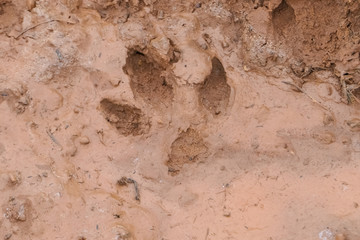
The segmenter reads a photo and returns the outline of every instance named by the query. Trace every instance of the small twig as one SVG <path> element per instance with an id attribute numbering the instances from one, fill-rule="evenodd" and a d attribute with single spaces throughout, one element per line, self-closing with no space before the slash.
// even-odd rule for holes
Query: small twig
<path id="1" fill-rule="evenodd" d="M 313 72 L 313 68 L 311 67 L 305 72 L 304 73 L 301 77 L 302 79 L 308 76 Z"/>
<path id="2" fill-rule="evenodd" d="M 128 183 L 132 183 L 134 184 L 135 192 L 135 199 L 138 201 L 140 201 L 140 196 L 137 182 L 134 180 L 130 178 L 127 179 Z"/>
<path id="3" fill-rule="evenodd" d="M 299 91 L 306 95 L 306 96 L 312 100 L 312 102 L 316 103 L 317 104 L 322 108 L 330 112 L 332 111 L 326 107 L 322 104 L 316 100 L 308 94 L 300 87 L 293 83 L 285 81 L 282 81 L 283 83 L 291 86 L 295 88 Z"/>
<path id="4" fill-rule="evenodd" d="M 63 147 L 62 146 L 57 140 L 51 132 L 47 129 L 46 131 L 48 135 L 54 143 L 60 147 L 62 151 Z"/>
<path id="5" fill-rule="evenodd" d="M 27 28 L 20 33 L 19 35 L 14 38 L 17 39 L 21 36 L 28 31 L 37 27 L 41 25 L 56 21 L 57 20 L 50 20 L 43 22 L 32 26 L 28 28 Z"/>
<path id="6" fill-rule="evenodd" d="M 360 100 L 350 91 L 348 91 L 348 92 L 355 101 L 360 104 Z"/>
<path id="7" fill-rule="evenodd" d="M 17 39 L 25 33 L 32 29 L 33 29 L 41 25 L 49 23 L 56 21 L 59 22 L 63 22 L 71 24 L 75 24 L 75 23 L 62 20 L 56 19 L 52 19 L 54 20 L 50 20 L 43 22 L 37 24 L 27 28 L 20 33 L 20 34 L 15 37 L 15 39 Z"/>
<path id="8" fill-rule="evenodd" d="M 342 93 L 344 98 L 346 97 L 347 104 L 350 104 L 351 100 L 350 96 L 349 96 L 345 80 L 341 78 L 340 79 Z"/>
<path id="9" fill-rule="evenodd" d="M 140 195 L 137 182 L 134 180 L 130 178 L 122 177 L 121 179 L 116 182 L 121 186 L 127 185 L 127 183 L 131 183 L 134 184 L 135 192 L 135 199 L 138 201 L 140 201 Z"/>
<path id="10" fill-rule="evenodd" d="M 358 103 L 360 104 L 360 100 L 354 95 L 353 91 L 354 91 L 360 88 L 360 85 L 356 84 L 349 84 L 348 86 L 344 80 L 342 80 L 342 88 L 344 93 L 342 94 L 346 95 L 347 99 L 347 103 L 350 104 L 354 100 Z"/>
<path id="11" fill-rule="evenodd" d="M 104 136 L 103 129 L 100 130 L 97 130 L 97 134 L 99 138 L 99 140 L 105 147 L 106 145 L 104 142 Z"/>
<path id="12" fill-rule="evenodd" d="M 206 235 L 205 236 L 205 240 L 207 240 L 209 235 L 209 228 L 207 228 Z"/>

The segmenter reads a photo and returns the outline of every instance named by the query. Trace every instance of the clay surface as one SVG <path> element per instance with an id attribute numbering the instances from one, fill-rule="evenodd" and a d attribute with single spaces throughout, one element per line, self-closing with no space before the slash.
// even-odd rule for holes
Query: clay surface
<path id="1" fill-rule="evenodd" d="M 215 0 L 208 1 L 179 0 L 0 0 L 0 239 L 44 239 L 191 240 L 248 239 L 281 240 L 285 239 L 360 240 L 360 173 L 360 2 L 355 0 Z"/>

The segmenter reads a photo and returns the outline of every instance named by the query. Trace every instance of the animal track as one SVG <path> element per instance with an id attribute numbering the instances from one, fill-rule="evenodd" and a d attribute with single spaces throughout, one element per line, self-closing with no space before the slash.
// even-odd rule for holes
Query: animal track
<path id="1" fill-rule="evenodd" d="M 199 91 L 199 95 L 200 101 L 204 107 L 214 115 L 218 115 L 225 112 L 229 102 L 230 93 L 231 89 L 227 82 L 226 77 L 226 73 L 223 66 L 217 57 L 212 58 L 212 69 L 210 75 L 206 77 L 204 83 L 201 87 Z"/>
<path id="2" fill-rule="evenodd" d="M 19 114 L 23 113 L 26 109 L 30 103 L 31 99 L 31 97 L 26 93 L 26 89 L 21 92 L 13 91 L 9 89 L 3 89 L 5 90 L 0 90 L 0 105 L 3 101 L 7 101 L 11 109 L 15 112 Z"/>
<path id="3" fill-rule="evenodd" d="M 186 131 L 181 133 L 176 140 L 172 143 L 171 148 L 171 152 L 169 158 L 167 162 L 168 170 L 169 174 L 173 175 L 177 175 L 182 168 L 184 164 L 189 163 L 193 163 L 198 161 L 206 157 L 206 154 L 208 149 L 201 136 L 198 132 L 191 128 Z"/>
<path id="4" fill-rule="evenodd" d="M 291 29 L 287 29 L 295 22 L 295 15 L 294 10 L 290 5 L 289 6 L 285 0 L 283 0 L 279 6 L 272 12 L 272 19 L 274 26 L 275 29 L 278 33 L 283 34 L 285 30 L 288 31 Z"/>
<path id="5" fill-rule="evenodd" d="M 143 114 L 141 110 L 135 107 L 127 105 L 123 105 L 115 103 L 108 99 L 103 99 L 100 103 L 101 110 L 104 114 L 106 119 L 111 125 L 115 126 L 119 133 L 125 136 L 132 135 L 134 136 L 143 134 L 148 132 L 150 128 L 150 124 L 147 118 Z"/>
<path id="6" fill-rule="evenodd" d="M 165 77 L 162 73 L 166 70 L 166 67 L 157 62 L 146 55 L 138 51 L 131 50 L 128 55 L 124 68 L 124 72 L 128 74 L 131 78 L 130 85 L 136 99 L 137 98 L 142 98 L 146 102 L 150 104 L 155 107 L 169 107 L 173 98 L 173 88 L 170 80 Z"/>

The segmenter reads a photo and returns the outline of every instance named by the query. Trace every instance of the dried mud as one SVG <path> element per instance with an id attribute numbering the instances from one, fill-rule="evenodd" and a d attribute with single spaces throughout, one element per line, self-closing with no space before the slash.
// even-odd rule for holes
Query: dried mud
<path id="1" fill-rule="evenodd" d="M 201 160 L 205 158 L 206 156 L 207 149 L 206 145 L 201 137 L 199 133 L 197 133 L 194 129 L 190 128 L 185 131 L 181 133 L 177 139 L 172 143 L 171 148 L 171 152 L 167 164 L 169 173 L 174 176 L 178 174 L 182 168 L 184 164 L 188 164 L 196 162 Z"/>
<path id="2" fill-rule="evenodd" d="M 137 51 L 133 51 L 127 58 L 126 63 L 124 67 L 124 71 L 131 77 L 130 85 L 136 99 L 140 97 L 144 99 L 144 101 L 154 106 L 159 106 L 170 107 L 173 97 L 173 90 L 171 84 L 161 73 L 166 70 L 159 63 L 153 62 L 146 56 L 142 53 Z"/>
<path id="3" fill-rule="evenodd" d="M 229 102 L 230 92 L 230 87 L 227 83 L 226 78 L 226 74 L 223 66 L 218 58 L 212 58 L 212 69 L 210 75 L 205 78 L 203 85 L 200 89 L 199 94 L 200 100 L 206 109 L 215 115 L 219 115 L 221 113 L 225 113 L 227 107 Z"/>
<path id="4" fill-rule="evenodd" d="M 100 103 L 101 108 L 104 113 L 106 119 L 111 125 L 115 126 L 119 133 L 126 136 L 130 135 L 139 135 L 143 134 L 147 132 L 149 128 L 149 123 L 143 115 L 140 109 L 126 105 L 117 104 L 113 102 L 108 99 L 103 99 Z"/>
<path id="5" fill-rule="evenodd" d="M 119 239 L 136 240 L 217 239 L 285 239 L 360 240 L 360 192 L 359 188 L 360 130 L 360 2 L 352 0 L 230 0 L 198 1 L 126 0 L 122 1 L 94 0 L 0 0 L 0 239 Z"/>

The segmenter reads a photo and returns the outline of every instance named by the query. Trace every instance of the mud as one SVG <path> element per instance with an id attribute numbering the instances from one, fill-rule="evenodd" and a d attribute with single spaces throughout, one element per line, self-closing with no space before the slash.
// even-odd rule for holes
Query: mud
<path id="1" fill-rule="evenodd" d="M 212 69 L 210 75 L 205 78 L 203 85 L 200 89 L 199 94 L 200 100 L 204 107 L 214 115 L 218 115 L 221 113 L 225 113 L 227 107 L 229 103 L 230 92 L 230 87 L 227 83 L 226 77 L 226 73 L 222 64 L 217 58 L 212 58 Z"/>
<path id="2" fill-rule="evenodd" d="M 360 240 L 359 213 L 360 107 L 360 2 L 352 0 L 243 0 L 184 1 L 124 0 L 55 0 L 0 0 L 0 239 L 167 239 L 264 239 L 268 240 L 287 239 Z"/>
<path id="3" fill-rule="evenodd" d="M 171 152 L 167 164 L 169 173 L 174 176 L 179 173 L 182 168 L 184 164 L 188 164 L 197 162 L 205 159 L 207 151 L 207 147 L 199 133 L 195 129 L 190 128 L 185 131 L 181 133 L 177 139 L 172 143 L 171 148 Z"/>
<path id="4" fill-rule="evenodd" d="M 135 98 L 143 98 L 145 102 L 146 102 L 154 106 L 170 107 L 173 99 L 173 91 L 170 80 L 165 78 L 165 76 L 161 73 L 167 70 L 158 63 L 153 62 L 146 56 L 142 53 L 137 51 L 132 51 L 127 58 L 126 63 L 124 67 L 124 71 L 129 75 L 131 79 L 130 84 L 132 90 Z"/>
<path id="5" fill-rule="evenodd" d="M 100 101 L 100 106 L 104 114 L 106 119 L 111 125 L 115 126 L 119 133 L 126 136 L 130 135 L 140 135 L 148 132 L 150 126 L 148 122 L 142 113 L 140 109 L 126 105 L 117 104 L 113 102 L 108 99 L 104 99 Z"/>

